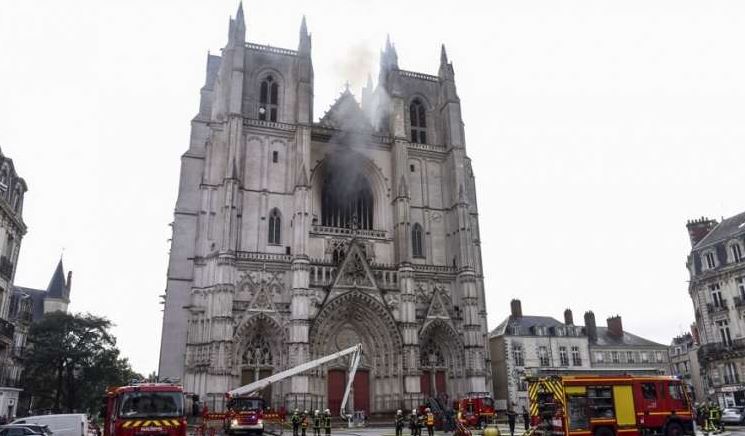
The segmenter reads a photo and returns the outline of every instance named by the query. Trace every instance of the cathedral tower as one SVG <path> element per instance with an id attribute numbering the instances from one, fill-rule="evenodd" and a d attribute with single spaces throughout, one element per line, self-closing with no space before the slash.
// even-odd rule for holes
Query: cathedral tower
<path id="1" fill-rule="evenodd" d="M 347 88 L 321 118 L 314 120 L 312 46 L 305 19 L 301 23 L 297 50 L 247 43 L 242 6 L 229 24 L 228 41 L 220 56 L 209 55 L 199 111 L 193 120 L 190 146 L 183 156 L 168 273 L 159 376 L 182 379 L 186 387 L 219 408 L 226 390 L 361 342 L 364 358 L 354 382 L 353 407 L 369 414 L 407 408 L 431 397 L 443 399 L 490 390 L 486 317 L 474 177 L 466 151 L 463 125 L 453 69 L 442 46 L 438 76 L 399 69 L 396 48 L 388 39 L 381 54 L 378 85 L 369 80 L 359 104 Z M 337 362 L 274 385 L 262 394 L 275 406 L 338 409 L 346 375 L 346 362 Z"/>

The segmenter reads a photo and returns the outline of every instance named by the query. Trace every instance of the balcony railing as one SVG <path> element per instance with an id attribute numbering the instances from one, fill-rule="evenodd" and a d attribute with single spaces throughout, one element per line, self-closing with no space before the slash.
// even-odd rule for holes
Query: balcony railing
<path id="1" fill-rule="evenodd" d="M 13 265 L 11 261 L 5 256 L 0 256 L 0 275 L 7 280 L 11 280 L 13 272 Z"/>
<path id="2" fill-rule="evenodd" d="M 317 234 L 328 235 L 351 236 L 357 236 L 362 238 L 377 239 L 386 239 L 386 231 L 382 230 L 377 230 L 359 229 L 353 230 L 349 228 L 335 227 L 312 225 L 312 232 Z"/>
<path id="3" fill-rule="evenodd" d="M 737 296 L 735 297 L 734 298 L 734 303 L 735 307 L 740 307 L 745 306 L 745 298 L 744 298 L 741 296 Z"/>
<path id="4" fill-rule="evenodd" d="M 710 314 L 717 313 L 723 311 L 727 311 L 728 309 L 727 301 L 725 299 L 721 299 L 719 303 L 718 304 L 708 303 L 707 304 L 707 309 Z"/>
<path id="5" fill-rule="evenodd" d="M 0 318 L 0 341 L 4 341 L 9 343 L 13 342 L 15 327 L 13 324 L 6 320 Z"/>
<path id="6" fill-rule="evenodd" d="M 717 359 L 725 355 L 741 355 L 745 356 L 745 338 L 740 338 L 731 341 L 728 343 L 722 342 L 705 344 L 700 347 L 697 352 L 700 360 L 713 359 Z"/>
<path id="7" fill-rule="evenodd" d="M 20 372 L 16 366 L 4 364 L 5 365 L 0 365 L 0 387 L 19 387 L 20 383 L 18 375 Z"/>

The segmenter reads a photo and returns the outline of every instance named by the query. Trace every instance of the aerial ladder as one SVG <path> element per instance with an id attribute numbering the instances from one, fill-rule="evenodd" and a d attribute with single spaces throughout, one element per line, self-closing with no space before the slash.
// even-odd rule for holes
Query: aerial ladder
<path id="1" fill-rule="evenodd" d="M 340 416 L 345 419 L 349 418 L 345 412 L 346 405 L 356 371 L 359 365 L 362 354 L 362 345 L 358 344 L 351 347 L 315 360 L 307 362 L 289 369 L 229 391 L 228 396 L 232 397 L 257 395 L 257 393 L 274 383 L 299 374 L 348 355 L 351 355 L 348 380 L 340 408 Z"/>
<path id="2" fill-rule="evenodd" d="M 346 407 L 354 377 L 360 362 L 362 355 L 362 345 L 358 344 L 335 353 L 307 362 L 256 381 L 239 387 L 227 392 L 226 396 L 230 399 L 251 397 L 255 396 L 272 384 L 313 369 L 346 356 L 350 356 L 350 361 L 348 379 L 339 411 L 340 416 L 345 420 L 349 421 L 352 417 L 346 413 Z M 222 419 L 225 421 L 226 429 L 230 434 L 229 428 L 231 423 L 236 422 L 233 415 L 229 410 L 226 414 L 216 413 L 209 414 L 212 419 Z M 255 431 L 264 432 L 263 424 L 261 429 Z M 205 429 L 203 425 L 203 435 Z"/>

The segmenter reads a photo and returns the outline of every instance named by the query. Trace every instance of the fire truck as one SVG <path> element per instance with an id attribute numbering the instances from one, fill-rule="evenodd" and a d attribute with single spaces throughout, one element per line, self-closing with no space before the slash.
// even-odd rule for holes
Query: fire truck
<path id="1" fill-rule="evenodd" d="M 616 376 L 586 375 L 529 378 L 528 393 L 531 419 L 536 435 L 576 435 L 611 436 L 616 435 L 631 436 L 656 434 L 668 436 L 676 436 L 694 433 L 692 408 L 686 389 L 678 378 L 667 376 L 642 376 L 620 375 Z"/>
<path id="2" fill-rule="evenodd" d="M 186 420 L 184 392 L 180 385 L 165 383 L 145 383 L 126 386 L 108 388 L 104 400 L 101 412 L 104 419 L 104 436 L 134 436 L 138 435 L 167 436 L 186 436 L 187 424 Z"/>
<path id="3" fill-rule="evenodd" d="M 487 393 L 472 394 L 464 398 L 457 400 L 455 407 L 459 414 L 461 422 L 468 427 L 474 427 L 483 428 L 487 423 L 491 423 L 495 416 L 495 406 L 493 398 Z"/>
<path id="4" fill-rule="evenodd" d="M 258 394 L 265 388 L 272 384 L 307 371 L 345 356 L 350 356 L 350 363 L 348 381 L 340 407 L 340 416 L 346 420 L 350 418 L 346 412 L 346 406 L 354 377 L 362 356 L 362 347 L 360 343 L 344 350 L 297 366 L 232 390 L 226 394 L 227 400 L 227 411 L 220 413 L 205 411 L 204 416 L 206 424 L 210 421 L 221 420 L 226 434 L 231 435 L 250 433 L 262 434 L 269 423 L 280 423 L 285 417 L 281 414 L 266 412 L 264 401 Z M 206 434 L 206 428 L 202 428 L 199 433 Z"/>

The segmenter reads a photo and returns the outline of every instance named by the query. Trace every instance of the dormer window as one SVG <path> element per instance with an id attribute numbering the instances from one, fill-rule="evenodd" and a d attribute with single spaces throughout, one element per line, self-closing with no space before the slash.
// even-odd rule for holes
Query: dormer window
<path id="1" fill-rule="evenodd" d="M 422 102 L 418 98 L 413 100 L 410 106 L 411 142 L 425 144 L 427 143 L 426 134 L 426 115 L 425 108 Z"/>
<path id="2" fill-rule="evenodd" d="M 260 89 L 260 93 L 258 113 L 259 120 L 277 122 L 279 85 L 270 74 L 261 82 Z"/>
<path id="3" fill-rule="evenodd" d="M 704 269 L 712 269 L 716 267 L 716 261 L 715 256 L 713 251 L 708 251 L 703 254 L 704 260 Z"/>
<path id="4" fill-rule="evenodd" d="M 730 258 L 732 263 L 738 263 L 744 260 L 743 251 L 742 247 L 739 241 L 734 241 L 729 244 L 729 250 Z"/>

